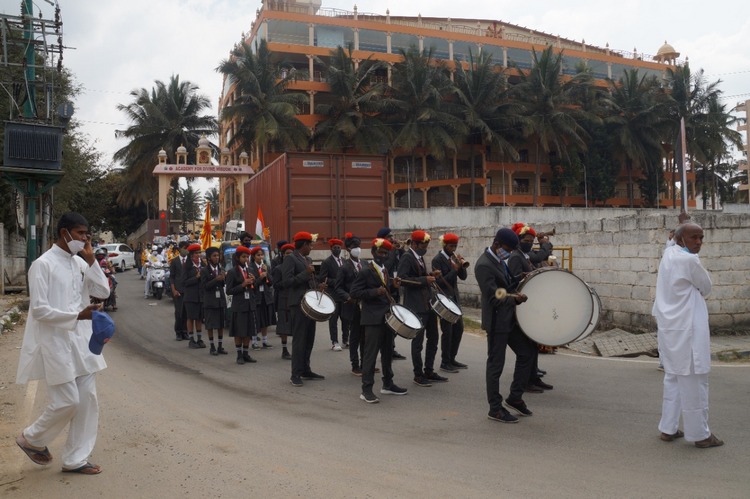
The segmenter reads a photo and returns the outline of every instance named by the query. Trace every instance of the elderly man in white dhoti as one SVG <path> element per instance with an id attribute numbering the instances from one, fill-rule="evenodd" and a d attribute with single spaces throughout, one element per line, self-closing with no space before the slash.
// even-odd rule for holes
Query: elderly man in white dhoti
<path id="1" fill-rule="evenodd" d="M 94 256 L 86 219 L 78 213 L 65 213 L 57 224 L 57 239 L 50 249 L 32 263 L 28 276 L 30 303 L 17 375 L 17 383 L 24 383 L 37 379 L 46 379 L 49 403 L 41 416 L 16 439 L 18 445 L 34 463 L 44 465 L 53 460 L 47 445 L 68 426 L 68 437 L 62 453 L 62 471 L 91 475 L 101 473 L 101 467 L 87 462 L 96 442 L 99 414 L 94 373 L 106 368 L 106 364 L 101 356 L 93 354 L 89 344 L 92 333 L 92 314 L 101 305 L 90 305 L 90 295 L 103 300 L 109 296 L 108 282 Z"/>
<path id="2" fill-rule="evenodd" d="M 677 228 L 674 235 L 675 245 L 666 248 L 659 266 L 656 289 L 656 296 L 652 312 L 657 321 L 659 350 L 665 370 L 662 415 L 658 428 L 661 432 L 661 440 L 669 442 L 684 436 L 687 441 L 694 442 L 696 447 L 703 448 L 720 446 L 724 443 L 712 434 L 708 426 L 708 374 L 710 370 L 710 337 L 707 306 L 704 298 L 710 293 L 712 284 L 709 274 L 703 267 L 698 256 L 704 238 L 703 229 L 695 223 L 684 223 Z M 682 414 L 684 433 L 678 429 L 680 416 Z"/>

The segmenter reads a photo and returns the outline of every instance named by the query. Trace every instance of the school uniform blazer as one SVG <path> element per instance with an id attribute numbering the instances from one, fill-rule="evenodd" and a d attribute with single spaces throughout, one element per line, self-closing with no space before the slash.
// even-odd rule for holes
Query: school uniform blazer
<path id="1" fill-rule="evenodd" d="M 419 282 L 420 284 L 402 282 L 400 289 L 401 289 L 404 297 L 403 305 L 415 314 L 430 312 L 431 287 L 427 282 L 427 270 L 422 268 L 412 251 L 409 250 L 404 252 L 399 261 L 398 274 L 399 278 L 406 279 Z"/>
<path id="2" fill-rule="evenodd" d="M 182 279 L 183 271 L 183 266 L 180 255 L 171 260 L 169 266 L 170 276 L 170 280 L 174 285 L 175 289 L 182 294 L 184 290 Z"/>
<path id="3" fill-rule="evenodd" d="M 450 298 L 458 305 L 460 296 L 457 283 L 458 279 L 466 280 L 467 276 L 467 272 L 465 268 L 461 267 L 457 272 L 451 262 L 440 251 L 433 259 L 431 263 L 433 270 L 440 270 L 442 274 L 442 278 L 437 278 L 436 283 L 441 290 L 443 294 Z"/>
<path id="4" fill-rule="evenodd" d="M 202 294 L 200 284 L 200 267 L 196 267 L 188 258 L 183 266 L 182 281 L 184 300 L 186 302 L 201 302 L 201 298 Z"/>
<path id="5" fill-rule="evenodd" d="M 530 251 L 529 254 L 531 264 L 535 267 L 539 267 L 542 262 L 546 261 L 553 251 L 553 246 L 551 242 L 540 243 L 540 249 Z"/>
<path id="6" fill-rule="evenodd" d="M 284 289 L 287 290 L 287 303 L 288 307 L 299 306 L 304 295 L 310 288 L 310 279 L 311 275 L 306 271 L 308 265 L 306 257 L 296 251 L 283 259 L 282 267 L 282 280 Z"/>
<path id="7" fill-rule="evenodd" d="M 494 294 L 499 287 L 509 291 L 512 285 L 508 280 L 500 267 L 501 263 L 487 253 L 486 248 L 477 261 L 475 267 L 475 277 L 480 288 L 482 313 L 481 326 L 487 333 L 502 332 L 510 332 L 516 325 L 515 310 L 515 298 L 509 296 L 499 301 Z"/>
<path id="8" fill-rule="evenodd" d="M 232 296 L 232 301 L 231 308 L 232 312 L 243 312 L 256 310 L 256 303 L 255 292 L 253 288 L 245 287 L 242 284 L 244 280 L 242 273 L 236 265 L 226 273 L 225 281 L 226 293 Z M 249 299 L 245 298 L 245 290 L 250 293 Z"/>
<path id="9" fill-rule="evenodd" d="M 378 273 L 374 268 L 372 264 L 368 264 L 356 275 L 350 291 L 351 296 L 361 301 L 361 313 L 360 324 L 364 326 L 369 325 L 380 325 L 384 324 L 384 314 L 390 310 L 390 302 L 387 296 L 379 296 L 377 290 L 384 285 Z M 391 292 L 393 288 L 392 282 L 392 278 L 388 276 L 386 289 Z"/>
<path id="10" fill-rule="evenodd" d="M 325 282 L 328 286 L 328 292 L 335 296 L 334 289 L 337 276 L 341 269 L 332 254 L 321 263 L 321 268 L 318 277 L 318 282 Z M 346 260 L 342 260 L 342 268 L 345 261 Z M 340 302 L 336 297 L 335 301 Z"/>
<path id="11" fill-rule="evenodd" d="M 339 270 L 336 277 L 334 289 L 334 295 L 335 301 L 341 303 L 340 308 L 342 317 L 347 320 L 353 320 L 355 311 L 359 307 L 359 303 L 346 303 L 352 297 L 350 293 L 353 284 L 358 273 L 355 267 L 355 262 L 350 259 L 344 261 L 343 265 Z M 369 265 L 360 259 L 361 267 L 363 271 Z"/>
<path id="12" fill-rule="evenodd" d="M 535 268 L 530 259 L 527 259 L 523 252 L 519 248 L 512 251 L 507 263 L 513 280 L 512 287 L 514 291 L 518 284 L 522 280 L 524 273 L 532 272 Z"/>
<path id="13" fill-rule="evenodd" d="M 273 289 L 272 289 L 270 273 L 266 275 L 266 279 L 262 282 L 264 289 L 261 293 L 260 288 L 261 283 L 260 272 L 255 263 L 248 263 L 248 267 L 255 278 L 256 298 L 256 303 L 260 304 L 265 296 L 266 304 L 270 304 L 273 303 Z"/>
<path id="14" fill-rule="evenodd" d="M 226 308 L 226 298 L 224 288 L 224 282 L 217 280 L 212 271 L 211 266 L 202 268 L 200 284 L 203 291 L 203 304 L 204 308 Z M 219 275 L 225 274 L 223 270 L 219 265 Z M 216 297 L 216 290 L 219 290 L 220 294 L 219 298 Z"/>
<path id="15" fill-rule="evenodd" d="M 272 276 L 271 280 L 274 294 L 274 304 L 277 310 L 287 310 L 287 294 L 283 286 L 283 282 L 281 262 L 277 262 L 273 267 L 271 272 Z"/>

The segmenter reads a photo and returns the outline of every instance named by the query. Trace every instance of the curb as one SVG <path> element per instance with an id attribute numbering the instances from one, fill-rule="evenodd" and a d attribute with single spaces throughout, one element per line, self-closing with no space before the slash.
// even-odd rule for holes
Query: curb
<path id="1" fill-rule="evenodd" d="M 726 362 L 737 361 L 745 361 L 750 360 L 750 350 L 743 350 L 736 349 L 732 350 L 726 350 L 714 353 L 711 355 L 711 359 L 714 360 Z"/>

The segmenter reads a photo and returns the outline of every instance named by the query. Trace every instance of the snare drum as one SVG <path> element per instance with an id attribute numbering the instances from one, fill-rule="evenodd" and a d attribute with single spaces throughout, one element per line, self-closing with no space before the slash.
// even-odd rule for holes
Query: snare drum
<path id="1" fill-rule="evenodd" d="M 385 322 L 393 331 L 403 338 L 411 340 L 423 329 L 423 324 L 419 318 L 407 308 L 397 304 L 392 304 L 389 312 L 385 314 Z"/>
<path id="2" fill-rule="evenodd" d="M 441 318 L 449 323 L 454 324 L 459 321 L 462 316 L 462 311 L 455 302 L 442 293 L 436 293 L 435 297 L 432 299 L 430 304 L 432 308 L 437 314 Z"/>
<path id="3" fill-rule="evenodd" d="M 560 346 L 570 343 L 583 334 L 592 324 L 594 313 L 594 299 L 590 288 L 584 281 L 569 271 L 557 268 L 548 267 L 532 271 L 520 284 L 517 291 L 526 295 L 528 300 L 516 308 L 516 317 L 521 328 L 527 336 L 538 343 L 551 346 Z"/>
<path id="4" fill-rule="evenodd" d="M 334 314 L 336 307 L 335 303 L 331 296 L 324 292 L 315 290 L 310 290 L 304 294 L 300 304 L 300 308 L 305 315 L 316 322 L 322 322 L 326 321 Z"/>

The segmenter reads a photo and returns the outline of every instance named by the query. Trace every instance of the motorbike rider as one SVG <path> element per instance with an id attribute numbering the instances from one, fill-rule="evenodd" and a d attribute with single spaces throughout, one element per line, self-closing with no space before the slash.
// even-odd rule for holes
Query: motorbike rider
<path id="1" fill-rule="evenodd" d="M 116 294 L 117 281 L 115 277 L 115 270 L 113 265 L 107 258 L 108 252 L 106 248 L 100 247 L 95 251 L 95 257 L 103 272 L 110 282 L 110 295 L 108 299 L 109 303 L 105 302 L 105 307 L 111 305 L 113 311 L 117 311 Z"/>
<path id="2" fill-rule="evenodd" d="M 153 245 L 151 254 L 149 255 L 145 264 L 147 269 L 146 278 L 145 288 L 144 293 L 144 298 L 148 299 L 151 295 L 152 270 L 153 266 L 157 263 L 165 264 L 165 258 L 162 253 L 162 249 L 157 245 Z"/>

